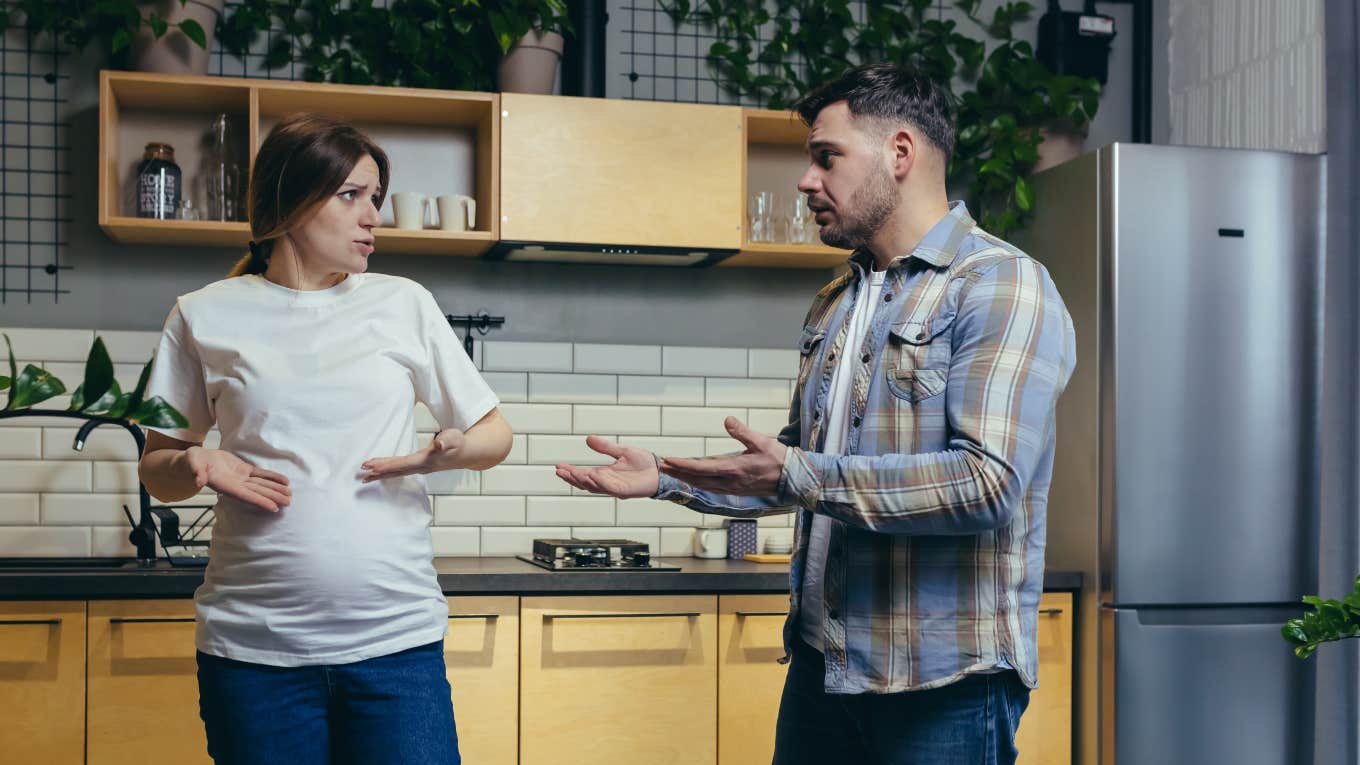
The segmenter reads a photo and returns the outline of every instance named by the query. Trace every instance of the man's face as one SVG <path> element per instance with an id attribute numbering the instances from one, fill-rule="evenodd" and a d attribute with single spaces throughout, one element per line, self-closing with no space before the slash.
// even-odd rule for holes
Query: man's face
<path id="1" fill-rule="evenodd" d="M 877 138 L 870 122 L 856 123 L 845 101 L 838 101 L 822 109 L 810 129 L 807 147 L 811 162 L 798 183 L 798 189 L 808 197 L 809 206 L 815 213 L 822 241 L 830 246 L 851 249 L 865 246 L 896 209 L 898 202 L 898 187 L 889 167 L 885 146 L 886 136 Z"/>

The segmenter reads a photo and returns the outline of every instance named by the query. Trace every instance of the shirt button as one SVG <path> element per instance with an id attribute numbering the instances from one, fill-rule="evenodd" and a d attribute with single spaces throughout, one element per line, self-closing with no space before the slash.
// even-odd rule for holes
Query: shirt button
<path id="1" fill-rule="evenodd" d="M 858 427 L 861 423 L 861 419 L 859 416 L 855 416 L 852 422 L 853 426 Z"/>
<path id="2" fill-rule="evenodd" d="M 893 297 L 891 293 L 884 293 L 883 298 L 884 302 L 891 302 L 892 297 Z"/>
<path id="3" fill-rule="evenodd" d="M 820 410 L 818 410 L 814 412 L 814 416 L 813 417 L 814 421 L 819 420 L 822 414 Z"/>
<path id="4" fill-rule="evenodd" d="M 830 362 L 834 362 L 836 358 L 836 354 L 835 352 L 831 352 L 828 356 L 828 361 Z"/>
<path id="5" fill-rule="evenodd" d="M 872 359 L 872 355 L 869 353 L 865 353 L 862 357 L 862 362 L 867 363 Z"/>
<path id="6" fill-rule="evenodd" d="M 927 335 L 924 331 L 917 333 L 915 340 L 922 341 L 926 339 Z"/>

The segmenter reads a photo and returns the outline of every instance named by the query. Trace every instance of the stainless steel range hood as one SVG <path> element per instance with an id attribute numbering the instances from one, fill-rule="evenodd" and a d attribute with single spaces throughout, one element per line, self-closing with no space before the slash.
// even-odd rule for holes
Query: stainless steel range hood
<path id="1" fill-rule="evenodd" d="M 678 267 L 707 267 L 737 253 L 738 249 L 673 247 L 626 245 L 594 245 L 590 244 L 510 241 L 502 240 L 492 247 L 485 257 L 492 260 L 591 263 L 622 265 L 644 265 Z"/>

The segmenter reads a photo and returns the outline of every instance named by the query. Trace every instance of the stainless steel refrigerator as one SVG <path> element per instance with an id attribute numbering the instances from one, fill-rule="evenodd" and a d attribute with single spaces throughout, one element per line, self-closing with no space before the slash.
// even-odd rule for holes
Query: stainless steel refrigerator
<path id="1" fill-rule="evenodd" d="M 1278 628 L 1300 612 L 1299 597 L 1316 591 L 1316 525 L 1323 244 L 1323 157 L 1271 152 L 1115 144 L 1035 176 L 1038 216 L 1015 241 L 1048 267 L 1070 309 L 1078 337 L 1078 367 L 1058 407 L 1058 452 L 1048 514 L 1048 568 L 1082 570 L 1087 580 L 1079 618 L 1077 705 L 1078 762 L 1108 765 L 1303 765 L 1313 760 L 1313 666 L 1293 657 Z"/>

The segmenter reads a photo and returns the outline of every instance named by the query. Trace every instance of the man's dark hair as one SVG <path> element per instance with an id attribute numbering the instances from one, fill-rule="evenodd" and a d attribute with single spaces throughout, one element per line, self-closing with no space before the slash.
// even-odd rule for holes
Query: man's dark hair
<path id="1" fill-rule="evenodd" d="M 951 98 L 946 88 L 917 70 L 892 64 L 879 63 L 863 65 L 849 70 L 836 79 L 822 84 L 799 100 L 793 107 L 809 127 L 823 108 L 839 101 L 846 100 L 850 112 L 857 119 L 869 118 L 898 124 L 905 122 L 915 126 L 942 152 L 947 162 L 952 155 L 955 137 Z"/>

